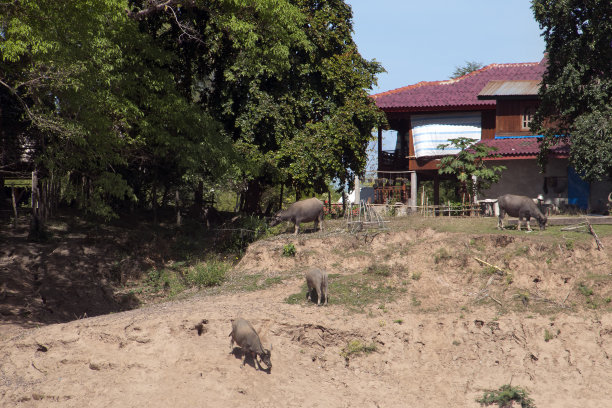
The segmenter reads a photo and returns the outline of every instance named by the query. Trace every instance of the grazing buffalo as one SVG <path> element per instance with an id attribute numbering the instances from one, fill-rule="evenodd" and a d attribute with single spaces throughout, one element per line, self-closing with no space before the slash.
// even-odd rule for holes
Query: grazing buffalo
<path id="1" fill-rule="evenodd" d="M 274 226 L 284 221 L 292 221 L 295 225 L 295 235 L 297 235 L 300 227 L 300 223 L 314 221 L 315 231 L 318 227 L 323 232 L 324 203 L 316 198 L 310 198 L 293 203 L 287 210 L 278 212 L 269 225 Z"/>
<path id="2" fill-rule="evenodd" d="M 231 321 L 232 325 L 232 330 L 229 336 L 231 337 L 230 348 L 233 349 L 234 341 L 244 350 L 244 358 L 242 364 L 244 366 L 246 359 L 246 354 L 250 354 L 253 358 L 256 364 L 261 368 L 261 366 L 257 360 L 257 356 L 259 356 L 263 363 L 267 365 L 269 370 L 272 366 L 270 358 L 271 356 L 271 351 L 263 348 L 259 336 L 249 321 L 240 318 Z"/>
<path id="3" fill-rule="evenodd" d="M 530 222 L 530 218 L 533 217 L 537 219 L 539 224 L 540 230 L 544 230 L 547 222 L 547 217 L 540 211 L 538 207 L 530 197 L 507 194 L 499 197 L 495 206 L 495 211 L 498 216 L 498 228 L 503 230 L 503 219 L 506 213 L 510 216 L 514 217 L 518 217 L 518 225 L 517 229 L 520 230 L 523 219 L 526 219 L 527 230 L 531 232 Z"/>
<path id="4" fill-rule="evenodd" d="M 328 303 L 328 295 L 327 291 L 328 285 L 328 274 L 325 272 L 317 268 L 311 268 L 305 273 L 308 289 L 307 295 L 307 299 L 313 300 L 313 295 L 316 291 L 317 297 L 317 305 L 321 305 L 322 300 L 324 305 Z"/>

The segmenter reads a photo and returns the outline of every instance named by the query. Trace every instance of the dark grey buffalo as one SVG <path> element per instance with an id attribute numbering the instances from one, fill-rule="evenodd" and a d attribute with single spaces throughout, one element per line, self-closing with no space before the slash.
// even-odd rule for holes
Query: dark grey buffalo
<path id="1" fill-rule="evenodd" d="M 257 356 L 259 356 L 263 363 L 270 369 L 272 366 L 270 359 L 271 355 L 271 351 L 263 348 L 259 336 L 251 324 L 246 320 L 242 318 L 232 320 L 232 330 L 229 336 L 231 336 L 230 347 L 233 351 L 233 345 L 235 341 L 243 350 L 244 354 L 242 366 L 244 366 L 246 359 L 246 355 L 250 354 L 260 369 L 262 367 L 257 360 Z"/>
<path id="2" fill-rule="evenodd" d="M 293 203 L 287 210 L 278 212 L 269 225 L 274 226 L 284 221 L 292 221 L 295 225 L 295 235 L 297 235 L 300 227 L 300 223 L 314 221 L 315 231 L 317 227 L 323 232 L 324 203 L 316 198 L 310 198 Z"/>
<path id="3" fill-rule="evenodd" d="M 540 230 L 544 230 L 547 222 L 547 218 L 539 209 L 532 199 L 526 196 L 522 196 L 507 194 L 498 198 L 496 205 L 496 213 L 498 216 L 498 228 L 503 230 L 503 219 L 506 213 L 510 216 L 514 217 L 518 217 L 518 225 L 517 229 L 520 230 L 523 219 L 526 219 L 527 230 L 531 232 L 530 222 L 530 218 L 533 217 L 537 219 L 539 224 Z"/>
<path id="4" fill-rule="evenodd" d="M 321 304 L 322 299 L 324 299 L 324 304 L 327 304 L 328 300 L 328 294 L 327 290 L 328 286 L 328 277 L 327 273 L 317 268 L 312 268 L 307 270 L 305 274 L 306 279 L 308 288 L 307 299 L 313 300 L 312 299 L 313 292 L 316 292 L 317 296 L 317 305 Z"/>

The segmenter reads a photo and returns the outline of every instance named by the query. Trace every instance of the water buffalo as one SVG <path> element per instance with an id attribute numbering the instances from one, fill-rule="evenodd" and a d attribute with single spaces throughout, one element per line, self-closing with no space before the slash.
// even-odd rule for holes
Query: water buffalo
<path id="1" fill-rule="evenodd" d="M 527 230 L 531 232 L 530 222 L 530 218 L 533 217 L 537 219 L 539 224 L 540 230 L 544 230 L 547 222 L 547 218 L 539 209 L 532 199 L 528 197 L 508 194 L 498 197 L 495 207 L 495 211 L 498 216 L 498 228 L 503 230 L 503 219 L 506 213 L 513 217 L 518 217 L 518 224 L 517 229 L 521 230 L 521 223 L 525 217 L 527 225 Z"/>
<path id="2" fill-rule="evenodd" d="M 317 268 L 312 268 L 307 271 L 305 275 L 308 287 L 307 298 L 308 299 L 312 300 L 313 291 L 317 293 L 317 305 L 321 304 L 322 299 L 325 299 L 323 304 L 327 304 L 328 300 L 328 295 L 327 291 L 328 285 L 328 277 L 327 273 Z"/>
<path id="3" fill-rule="evenodd" d="M 295 235 L 297 235 L 300 227 L 300 223 L 314 221 L 315 231 L 317 227 L 323 232 L 324 203 L 316 198 L 310 198 L 293 203 L 287 210 L 278 212 L 271 221 L 270 225 L 274 226 L 284 221 L 292 221 L 295 225 Z"/>
<path id="4" fill-rule="evenodd" d="M 240 318 L 231 321 L 232 325 L 232 330 L 229 336 L 231 337 L 230 348 L 233 349 L 234 341 L 244 350 L 244 356 L 242 366 L 244 366 L 246 359 L 246 354 L 250 354 L 260 369 L 262 367 L 257 360 L 257 356 L 259 356 L 263 363 L 270 369 L 272 366 L 270 359 L 271 355 L 271 351 L 263 348 L 259 336 L 251 324 L 247 320 Z"/>

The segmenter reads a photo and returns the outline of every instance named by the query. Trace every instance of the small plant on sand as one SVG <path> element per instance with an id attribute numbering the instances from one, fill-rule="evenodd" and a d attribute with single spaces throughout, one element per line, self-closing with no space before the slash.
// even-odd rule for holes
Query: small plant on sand
<path id="1" fill-rule="evenodd" d="M 593 290 L 587 286 L 586 285 L 584 282 L 580 282 L 578 286 L 578 291 L 579 289 L 580 293 L 586 297 L 589 297 L 593 295 Z"/>
<path id="2" fill-rule="evenodd" d="M 289 244 L 284 245 L 282 255 L 288 257 L 295 256 L 296 252 L 296 249 L 293 243 L 289 243 Z"/>
<path id="3" fill-rule="evenodd" d="M 376 344 L 374 343 L 367 345 L 363 343 L 359 340 L 351 340 L 343 349 L 340 354 L 347 360 L 354 355 L 369 354 L 377 350 Z"/>
<path id="4" fill-rule="evenodd" d="M 545 329 L 544 338 L 545 342 L 548 342 L 554 338 L 554 335 L 547 329 Z"/>
<path id="5" fill-rule="evenodd" d="M 497 404 L 498 408 L 509 408 L 513 406 L 513 402 L 519 403 L 521 408 L 534 408 L 536 407 L 532 399 L 528 395 L 527 391 L 520 387 L 515 387 L 508 384 L 502 386 L 497 390 L 492 390 L 486 391 L 482 398 L 475 400 L 483 406 L 488 406 Z"/>
<path id="6" fill-rule="evenodd" d="M 411 277 L 412 279 L 417 281 L 421 278 L 422 274 L 422 272 L 417 272 L 413 273 Z"/>
<path id="7" fill-rule="evenodd" d="M 441 262 L 449 259 L 452 257 L 448 251 L 444 248 L 440 248 L 435 252 L 434 257 L 434 262 L 437 264 Z"/>

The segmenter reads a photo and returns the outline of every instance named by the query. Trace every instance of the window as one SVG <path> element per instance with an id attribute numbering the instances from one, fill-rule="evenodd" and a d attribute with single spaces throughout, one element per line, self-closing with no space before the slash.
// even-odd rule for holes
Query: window
<path id="1" fill-rule="evenodd" d="M 533 119 L 533 116 L 535 112 L 535 108 L 532 106 L 528 106 L 523 109 L 522 118 L 522 129 L 526 129 L 525 130 L 529 129 L 529 127 Z"/>

